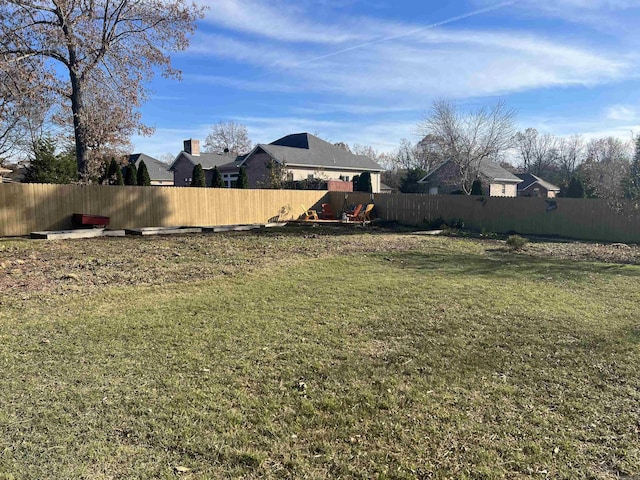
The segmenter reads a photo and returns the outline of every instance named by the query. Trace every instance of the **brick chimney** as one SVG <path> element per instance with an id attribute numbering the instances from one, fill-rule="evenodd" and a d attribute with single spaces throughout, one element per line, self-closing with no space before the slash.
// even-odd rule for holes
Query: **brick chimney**
<path id="1" fill-rule="evenodd" d="M 200 149 L 199 140 L 189 139 L 184 141 L 184 151 L 194 156 L 199 156 L 200 154 Z"/>

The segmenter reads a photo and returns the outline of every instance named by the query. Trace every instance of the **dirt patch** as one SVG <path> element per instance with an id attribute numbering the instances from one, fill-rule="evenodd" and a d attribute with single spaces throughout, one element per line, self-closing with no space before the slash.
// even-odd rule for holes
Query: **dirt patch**
<path id="1" fill-rule="evenodd" d="M 412 251 L 431 247 L 443 249 L 452 248 L 451 242 L 470 242 L 480 249 L 505 249 L 504 241 L 492 239 L 456 239 L 415 235 L 378 230 L 286 227 L 262 232 L 234 232 L 219 234 L 188 235 L 171 237 L 123 237 L 65 241 L 0 240 L 0 304 L 16 298 L 28 298 L 43 293 L 65 294 L 99 289 L 113 286 L 154 285 L 189 282 L 241 274 L 260 268 L 285 265 L 333 255 L 361 255 L 369 253 Z M 588 261 L 629 264 L 640 264 L 640 247 L 634 245 L 536 241 L 529 243 L 519 255 Z"/>

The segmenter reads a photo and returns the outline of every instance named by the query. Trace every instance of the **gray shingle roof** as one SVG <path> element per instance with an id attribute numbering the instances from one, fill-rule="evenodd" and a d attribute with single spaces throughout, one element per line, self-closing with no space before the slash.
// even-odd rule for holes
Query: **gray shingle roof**
<path id="1" fill-rule="evenodd" d="M 524 181 L 518 185 L 518 190 L 523 191 L 527 189 L 536 183 L 543 187 L 548 191 L 560 191 L 560 187 L 550 183 L 532 174 L 528 173 L 521 174 L 517 174 L 515 175 Z"/>
<path id="2" fill-rule="evenodd" d="M 496 181 L 503 181 L 513 183 L 520 183 L 522 180 L 501 166 L 499 164 L 487 159 L 480 161 L 479 173 L 484 176 L 491 180 Z"/>
<path id="3" fill-rule="evenodd" d="M 199 155 L 193 155 L 183 151 L 178 156 L 176 160 L 182 156 L 188 159 L 194 166 L 200 164 L 204 170 L 212 169 L 217 166 L 219 169 L 228 168 L 237 168 L 246 156 L 238 156 L 231 154 L 203 153 Z"/>
<path id="4" fill-rule="evenodd" d="M 349 169 L 363 171 L 379 172 L 385 169 L 366 156 L 353 154 L 347 151 L 308 133 L 298 133 L 283 137 L 269 144 L 259 144 L 258 146 L 276 160 L 287 165 L 304 167 Z"/>
<path id="5" fill-rule="evenodd" d="M 131 154 L 128 161 L 131 163 L 135 163 L 137 169 L 139 166 L 141 161 L 144 161 L 148 171 L 151 181 L 173 181 L 173 173 L 169 169 L 169 165 L 158 160 L 143 153 Z"/>
<path id="6" fill-rule="evenodd" d="M 487 159 L 485 159 L 480 162 L 479 169 L 479 174 L 487 178 L 492 182 L 499 181 L 509 183 L 520 183 L 522 180 L 496 163 Z M 452 160 L 448 160 L 441 164 L 419 181 L 419 183 L 424 183 L 441 168 Z"/>

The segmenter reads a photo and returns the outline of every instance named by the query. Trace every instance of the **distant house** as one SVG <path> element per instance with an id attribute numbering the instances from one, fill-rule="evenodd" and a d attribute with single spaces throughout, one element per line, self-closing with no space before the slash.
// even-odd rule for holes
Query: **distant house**
<path id="1" fill-rule="evenodd" d="M 12 173 L 12 170 L 0 167 L 0 183 L 3 183 L 3 176 L 7 176 L 7 175 Z"/>
<path id="2" fill-rule="evenodd" d="M 524 197 L 533 197 L 554 198 L 560 193 L 560 187 L 552 184 L 530 173 L 515 174 L 523 182 L 517 185 L 517 195 Z"/>
<path id="3" fill-rule="evenodd" d="M 393 193 L 393 188 L 383 183 L 380 183 L 380 193 Z"/>
<path id="4" fill-rule="evenodd" d="M 28 163 L 29 162 L 21 161 L 17 163 L 9 165 L 9 168 L 2 168 L 0 174 L 0 183 L 21 183 L 25 180 L 27 171 Z"/>
<path id="5" fill-rule="evenodd" d="M 479 165 L 478 176 L 482 183 L 484 192 L 490 196 L 505 197 L 517 197 L 517 186 L 522 180 L 502 167 L 498 164 L 489 160 L 482 160 Z M 433 195 L 454 193 L 461 189 L 459 168 L 454 162 L 449 160 L 443 163 L 417 182 L 423 184 L 428 188 L 428 193 Z"/>
<path id="6" fill-rule="evenodd" d="M 237 178 L 240 164 L 245 157 L 231 154 L 201 153 L 199 140 L 190 139 L 184 141 L 184 149 L 178 155 L 173 163 L 169 168 L 173 175 L 173 181 L 175 186 L 190 186 L 194 167 L 200 163 L 204 171 L 207 185 L 211 185 L 213 174 L 213 170 L 216 166 L 220 171 L 227 188 L 232 187 Z"/>
<path id="7" fill-rule="evenodd" d="M 134 163 L 137 169 L 139 169 L 141 161 L 144 161 L 150 177 L 151 185 L 162 186 L 170 186 L 174 184 L 173 173 L 169 169 L 169 165 L 145 154 L 141 153 L 129 155 L 129 164 Z"/>
<path id="8" fill-rule="evenodd" d="M 356 155 L 308 133 L 298 133 L 285 136 L 269 144 L 259 144 L 240 162 L 246 169 L 250 188 L 259 188 L 266 185 L 269 174 L 269 165 L 273 162 L 282 166 L 285 172 L 286 180 L 292 182 L 319 179 L 328 181 L 333 180 L 341 180 L 345 182 L 351 182 L 354 176 L 358 176 L 365 172 L 370 172 L 373 192 L 380 193 L 380 173 L 385 170 L 370 158 L 362 155 Z"/>

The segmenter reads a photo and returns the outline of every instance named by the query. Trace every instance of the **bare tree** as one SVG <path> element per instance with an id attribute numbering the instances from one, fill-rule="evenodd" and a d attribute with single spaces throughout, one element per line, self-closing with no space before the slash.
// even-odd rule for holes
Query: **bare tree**
<path id="1" fill-rule="evenodd" d="M 350 153 L 351 153 L 351 150 L 348 144 L 344 142 L 337 142 L 333 145 L 344 150 Z"/>
<path id="2" fill-rule="evenodd" d="M 445 154 L 442 148 L 443 142 L 441 138 L 429 133 L 417 143 L 415 149 L 415 161 L 411 168 L 419 168 L 428 173 L 441 164 L 446 161 Z"/>
<path id="3" fill-rule="evenodd" d="M 586 146 L 586 158 L 580 169 L 585 181 L 588 190 L 597 197 L 613 199 L 623 197 L 622 182 L 628 175 L 632 154 L 632 144 L 615 137 L 592 139 Z"/>
<path id="4" fill-rule="evenodd" d="M 470 194 L 473 181 L 478 177 L 480 165 L 483 160 L 498 160 L 503 153 L 512 146 L 514 130 L 515 111 L 507 107 L 503 101 L 499 101 L 492 107 L 484 107 L 468 113 L 461 112 L 454 102 L 445 100 L 436 100 L 433 104 L 431 110 L 419 127 L 420 133 L 426 136 L 432 134 L 439 144 L 443 157 L 450 160 L 457 166 L 459 184 L 464 192 Z"/>
<path id="5" fill-rule="evenodd" d="M 204 148 L 206 152 L 220 153 L 221 154 L 226 152 L 239 155 L 248 153 L 252 147 L 252 143 L 249 138 L 247 129 L 245 125 L 237 123 L 233 121 L 227 122 L 220 122 L 212 126 L 212 130 L 205 139 Z"/>
<path id="6" fill-rule="evenodd" d="M 516 148 L 523 162 L 523 168 L 525 172 L 537 175 L 542 175 L 554 165 L 558 156 L 558 151 L 560 142 L 558 138 L 550 134 L 539 134 L 537 130 L 533 128 L 528 128 L 523 132 L 517 132 L 514 138 Z"/>
<path id="7" fill-rule="evenodd" d="M 196 20 L 202 16 L 202 10 L 186 0 L 40 0 L 3 0 L 0 5 L 0 70 L 11 64 L 21 65 L 33 58 L 41 59 L 38 75 L 34 82 L 59 97 L 71 112 L 78 169 L 80 173 L 86 172 L 88 153 L 91 149 L 94 115 L 87 111 L 87 106 L 95 102 L 98 94 L 109 99 L 109 108 L 113 117 L 131 121 L 136 126 L 140 125 L 139 118 L 132 114 L 146 98 L 145 84 L 153 75 L 155 67 L 166 76 L 179 78 L 179 72 L 173 68 L 167 52 L 183 50 L 188 46 L 188 35 L 193 32 Z"/>
<path id="8" fill-rule="evenodd" d="M 564 183 L 568 184 L 575 171 L 579 164 L 583 162 L 585 149 L 584 146 L 584 139 L 579 135 L 573 135 L 569 137 L 560 139 L 558 146 L 558 150 L 557 163 Z"/>
<path id="9" fill-rule="evenodd" d="M 396 155 L 395 164 L 396 168 L 404 170 L 414 168 L 416 159 L 416 149 L 414 145 L 406 138 L 402 138 Z"/>

